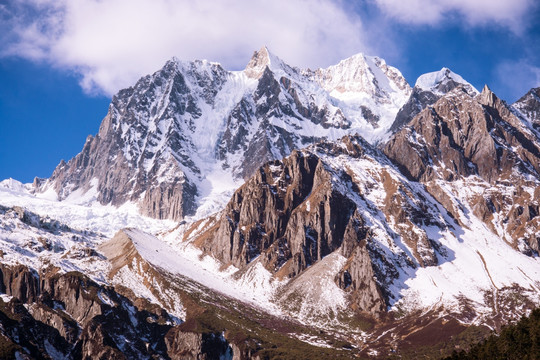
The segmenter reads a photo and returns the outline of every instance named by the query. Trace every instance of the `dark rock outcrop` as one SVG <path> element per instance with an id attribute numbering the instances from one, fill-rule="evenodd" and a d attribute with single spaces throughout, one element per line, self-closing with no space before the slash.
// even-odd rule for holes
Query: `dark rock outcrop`
<path id="1" fill-rule="evenodd" d="M 164 311 L 152 312 L 146 309 L 139 309 L 127 298 L 120 295 L 111 288 L 99 285 L 80 273 L 75 272 L 62 274 L 56 273 L 55 269 L 42 270 L 40 275 L 24 266 L 11 266 L 2 265 L 0 269 L 1 291 L 14 298 L 6 303 L 0 300 L 0 335 L 8 339 L 11 345 L 9 349 L 11 356 L 18 352 L 20 356 L 29 356 L 33 358 L 56 358 L 60 355 L 68 359 L 136 359 L 165 358 L 178 359 L 182 358 L 211 359 L 232 355 L 232 351 L 225 339 L 218 334 L 182 332 L 175 324 L 175 320 Z"/>
<path id="2" fill-rule="evenodd" d="M 13 297 L 24 303 L 29 302 L 35 302 L 39 294 L 39 284 L 38 275 L 28 268 L 22 265 L 12 266 L 7 266 L 3 264 L 0 264 L 0 292 Z"/>

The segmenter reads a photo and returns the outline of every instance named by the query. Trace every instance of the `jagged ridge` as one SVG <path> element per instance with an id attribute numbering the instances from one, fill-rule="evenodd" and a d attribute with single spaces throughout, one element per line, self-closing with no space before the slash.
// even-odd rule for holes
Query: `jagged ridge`
<path id="1" fill-rule="evenodd" d="M 193 215 L 209 195 L 220 190 L 222 178 L 229 178 L 229 190 L 238 186 L 238 180 L 250 177 L 265 161 L 282 158 L 292 151 L 324 138 L 335 139 L 347 133 L 359 131 L 373 140 L 385 135 L 397 111 L 410 92 L 410 88 L 399 72 L 378 58 L 358 55 L 327 69 L 312 71 L 292 68 L 264 48 L 255 54 L 244 71 L 230 73 L 217 64 L 204 61 L 184 62 L 174 59 L 153 75 L 144 77 L 133 87 L 121 91 L 115 95 L 97 136 L 89 137 L 81 153 L 67 163 L 61 162 L 47 182 L 36 181 L 37 192 L 53 189 L 61 200 L 88 192 L 95 194 L 95 200 L 102 204 L 120 205 L 129 202 L 137 203 L 142 213 L 157 218 L 181 219 L 187 215 Z"/>

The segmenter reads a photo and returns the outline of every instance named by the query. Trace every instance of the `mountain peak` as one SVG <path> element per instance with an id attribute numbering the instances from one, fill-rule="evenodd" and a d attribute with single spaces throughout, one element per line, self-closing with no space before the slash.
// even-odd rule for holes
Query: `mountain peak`
<path id="1" fill-rule="evenodd" d="M 527 94 L 526 94 L 521 98 L 518 101 L 523 99 L 529 96 L 533 97 L 537 99 L 540 99 L 540 87 L 535 87 L 537 88 L 531 88 Z"/>
<path id="2" fill-rule="evenodd" d="M 159 70 L 172 71 L 178 71 L 178 70 L 181 66 L 182 62 L 180 59 L 175 56 L 173 56 L 173 57 L 166 61 L 164 66 Z"/>
<path id="3" fill-rule="evenodd" d="M 405 93 L 405 100 L 399 99 L 390 100 L 391 102 L 403 104 L 411 91 L 410 87 L 402 75 L 397 69 L 387 65 L 385 61 L 378 57 L 365 55 L 361 52 L 346 59 L 342 60 L 337 64 L 324 69 L 319 69 L 318 71 L 322 78 L 323 87 L 335 97 L 343 99 L 343 93 L 347 98 L 348 94 L 358 93 L 367 94 L 376 98 L 383 98 L 389 96 L 394 93 Z"/>
<path id="4" fill-rule="evenodd" d="M 282 61 L 276 56 L 272 54 L 269 50 L 267 46 L 263 46 L 259 51 L 255 51 L 246 67 L 244 71 L 249 78 L 257 79 L 261 77 L 266 67 L 272 68 L 276 66 L 281 68 Z"/>
<path id="5" fill-rule="evenodd" d="M 366 62 L 366 55 L 362 53 L 357 53 L 345 59 L 341 60 L 338 64 L 339 65 L 349 64 L 351 63 Z"/>
<path id="6" fill-rule="evenodd" d="M 461 84 L 468 88 L 475 95 L 479 93 L 477 89 L 459 75 L 455 73 L 445 66 L 441 70 L 424 74 L 417 79 L 415 86 L 425 91 L 433 92 L 441 95 L 447 92 L 456 86 L 456 84 Z"/>
<path id="7" fill-rule="evenodd" d="M 497 97 L 490 89 L 487 84 L 485 84 L 481 93 L 479 96 L 479 100 L 481 104 L 491 106 L 493 106 L 496 100 L 497 100 Z"/>

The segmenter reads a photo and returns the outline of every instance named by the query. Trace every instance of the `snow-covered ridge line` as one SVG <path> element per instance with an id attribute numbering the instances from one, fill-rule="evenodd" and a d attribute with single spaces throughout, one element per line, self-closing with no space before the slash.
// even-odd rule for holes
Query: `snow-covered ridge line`
<path id="1" fill-rule="evenodd" d="M 75 200 L 81 204 L 113 204 L 117 206 L 130 203 L 138 207 L 141 214 L 162 219 L 201 218 L 221 209 L 228 196 L 265 161 L 280 159 L 293 151 L 323 139 L 335 141 L 345 135 L 358 133 L 371 143 L 383 141 L 391 135 L 390 129 L 398 112 L 411 96 L 411 88 L 398 70 L 379 57 L 357 54 L 325 69 L 301 70 L 290 66 L 264 47 L 255 53 L 243 71 L 227 71 L 218 63 L 203 60 L 187 61 L 172 58 L 160 71 L 142 78 L 132 87 L 120 91 L 114 98 L 97 136 L 88 138 L 81 153 L 67 163 L 61 163 L 46 182 L 37 182 L 36 192 L 61 200 Z M 456 80 L 462 78 L 451 73 Z"/>
<path id="2" fill-rule="evenodd" d="M 479 94 L 479 91 L 471 84 L 464 79 L 464 78 L 445 67 L 444 66 L 441 70 L 424 74 L 419 77 L 416 81 L 415 86 L 426 91 L 436 92 L 434 93 L 442 94 L 438 87 L 445 82 L 449 81 L 453 81 L 460 84 L 468 86 L 472 89 L 474 94 Z"/>
<path id="3" fill-rule="evenodd" d="M 75 193 L 89 204 L 93 203 L 121 205 L 127 203 L 137 204 L 142 214 L 162 219 L 180 220 L 193 215 L 200 217 L 219 209 L 225 194 L 229 194 L 265 162 L 289 155 L 292 151 L 323 139 L 336 140 L 347 134 L 359 133 L 372 143 L 387 137 L 397 112 L 411 94 L 411 89 L 400 72 L 379 58 L 358 54 L 326 69 L 302 70 L 289 66 L 264 47 L 254 54 L 244 71 L 228 71 L 219 64 L 204 60 L 186 61 L 175 59 L 168 61 L 163 68 L 140 79 L 134 86 L 122 90 L 114 97 L 97 135 L 88 138 L 81 153 L 67 163 L 61 163 L 46 182 L 38 182 L 36 191 L 64 201 Z"/>

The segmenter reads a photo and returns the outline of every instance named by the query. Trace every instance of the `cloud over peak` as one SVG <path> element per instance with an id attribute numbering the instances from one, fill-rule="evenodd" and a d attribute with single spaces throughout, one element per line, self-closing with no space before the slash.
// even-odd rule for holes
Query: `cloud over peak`
<path id="1" fill-rule="evenodd" d="M 87 92 L 98 91 L 111 95 L 120 88 L 131 85 L 138 77 L 156 70 L 173 56 L 187 60 L 204 58 L 223 63 L 226 68 L 241 69 L 247 62 L 252 52 L 265 44 L 293 65 L 314 67 L 328 65 L 356 52 L 370 52 L 359 15 L 346 11 L 340 4 L 331 0 L 277 0 L 270 2 L 262 0 L 243 1 L 239 0 L 209 0 L 204 2 L 184 0 L 21 0 L 11 3 L 1 11 L 10 23 L 9 35 L 4 35 L 4 53 L 47 62 L 59 67 L 74 70 L 82 76 L 81 84 Z"/>
<path id="2" fill-rule="evenodd" d="M 408 24 L 416 30 L 426 28 L 418 25 L 429 25 L 436 29 L 443 29 L 448 24 L 456 24 L 472 27 L 492 27 L 510 29 L 517 35 L 530 24 L 532 10 L 539 7 L 533 0 L 409 0 L 287 0 L 208 0 L 204 1 L 176 0 L 8 0 L 0 5 L 0 56 L 17 56 L 51 65 L 77 74 L 85 91 L 112 95 L 121 88 L 131 85 L 140 77 L 153 72 L 174 56 L 184 60 L 205 59 L 222 63 L 226 69 L 239 70 L 245 66 L 254 50 L 266 45 L 286 62 L 299 67 L 325 67 L 359 52 L 386 57 L 390 60 L 403 58 L 403 45 L 398 38 L 403 24 Z"/>

